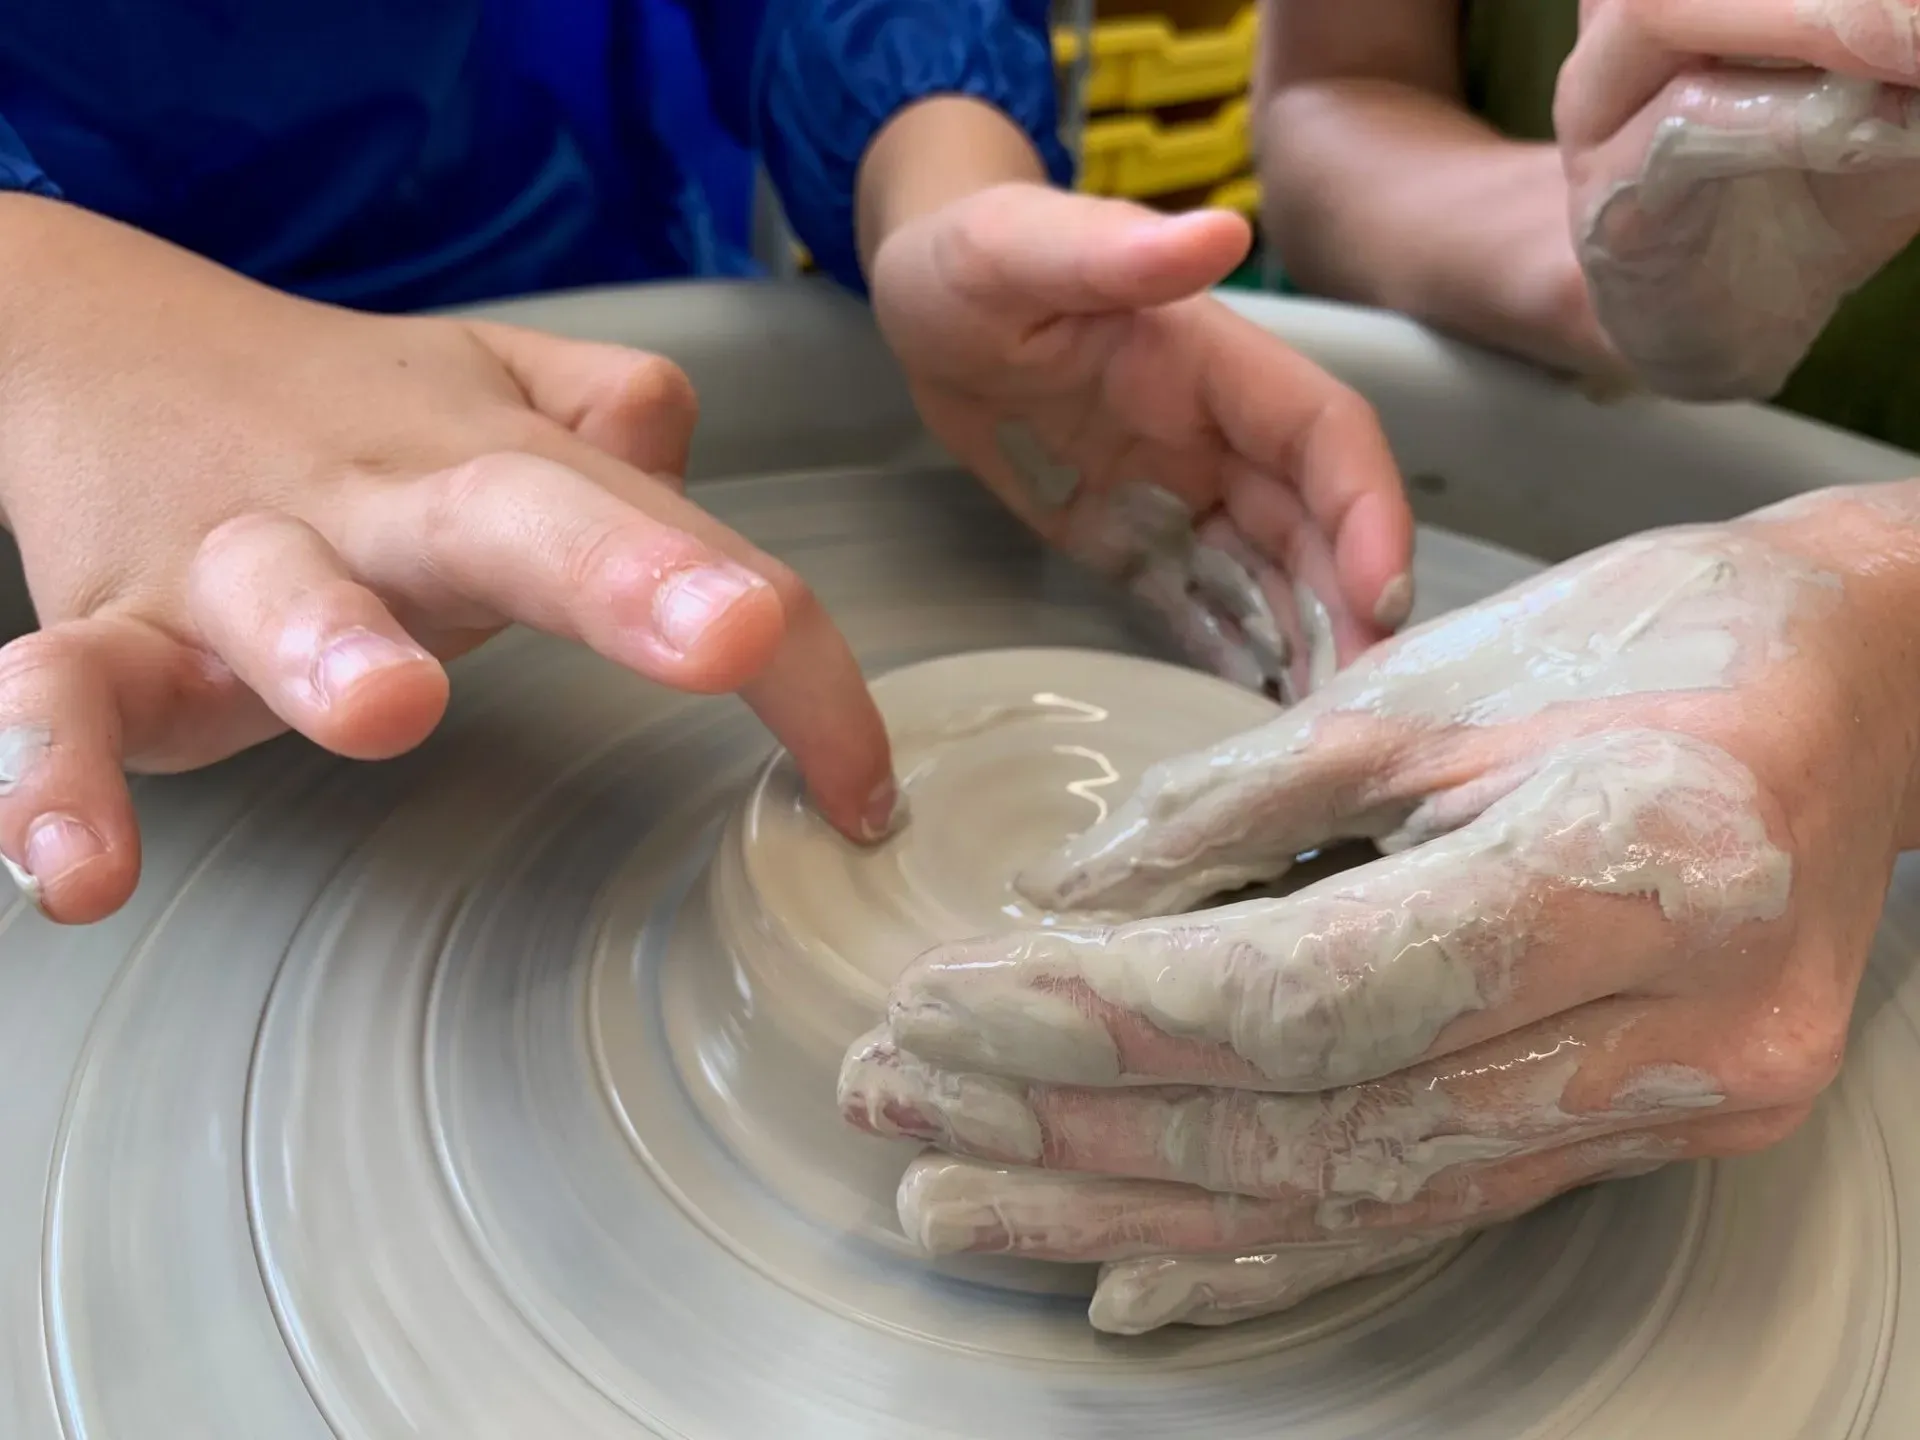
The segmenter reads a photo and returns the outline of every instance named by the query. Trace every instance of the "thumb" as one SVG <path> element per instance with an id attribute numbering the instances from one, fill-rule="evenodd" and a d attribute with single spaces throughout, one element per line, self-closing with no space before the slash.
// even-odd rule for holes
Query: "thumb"
<path id="1" fill-rule="evenodd" d="M 698 416 L 698 400 L 691 381 L 679 367 L 662 356 L 614 344 L 577 341 L 534 330 L 488 322 L 471 322 L 467 328 L 501 361 L 536 411 L 579 436 L 585 442 L 642 472 L 678 484 L 685 472 L 691 440 Z"/>
<path id="2" fill-rule="evenodd" d="M 960 213 L 946 256 L 956 286 L 989 301 L 1018 301 L 1047 312 L 1072 314 L 1148 308 L 1183 299 L 1220 282 L 1248 255 L 1252 233 L 1244 218 L 1231 212 L 1210 209 L 1168 216 L 1130 202 L 1089 197 L 1029 184 L 986 191 Z"/>

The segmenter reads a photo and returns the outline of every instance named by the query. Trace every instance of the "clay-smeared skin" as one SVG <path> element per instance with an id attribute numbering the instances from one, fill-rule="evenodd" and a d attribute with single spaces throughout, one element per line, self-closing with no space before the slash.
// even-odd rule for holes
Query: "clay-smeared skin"
<path id="1" fill-rule="evenodd" d="M 925 1161 L 902 1184 L 902 1225 L 934 1253 L 1001 1252 L 1074 1262 L 1172 1257 L 1154 1271 L 1177 1319 L 1211 1321 L 1177 1273 L 1180 1255 L 1435 1233 L 1528 1208 L 1573 1186 L 1687 1155 L 1745 1154 L 1790 1134 L 1838 1066 L 1858 961 L 1843 954 L 1879 913 L 1878 870 L 1911 834 L 1905 684 L 1858 642 L 1893 621 L 1904 594 L 1880 559 L 1912 551 L 1910 486 L 1810 497 L 1731 525 L 1659 532 L 1604 549 L 1389 641 L 1266 726 L 1153 767 L 1133 795 L 1017 883 L 1061 924 L 935 947 L 902 974 L 884 1027 L 855 1046 L 841 1075 L 842 1105 L 863 1129 L 929 1140 L 964 1159 Z M 1375 839 L 1387 858 L 1289 894 L 1207 908 L 1218 893 L 1285 873 L 1295 855 L 1355 836 Z M 1260 1311 L 1253 1268 L 1235 1273 L 1233 1313 Z M 1273 1308 L 1306 1284 L 1280 1267 Z M 1095 1318 L 1133 1326 L 1111 1295 Z M 1359 1249 L 1314 1274 L 1369 1264 Z"/>
<path id="2" fill-rule="evenodd" d="M 1103 575 L 1120 582 L 1166 624 L 1178 648 L 1191 663 L 1240 685 L 1290 701 L 1303 697 L 1338 669 L 1338 641 L 1328 608 L 1304 581 L 1291 580 L 1250 546 L 1234 525 L 1218 514 L 1200 522 L 1176 495 L 1145 481 L 1125 482 L 1101 494 L 1080 495 L 1078 473 L 1052 460 L 1028 426 L 1004 423 L 997 432 L 998 447 L 1010 470 L 1024 482 L 1034 509 L 1047 515 L 1067 511 L 1059 540 L 1064 550 Z M 1390 583 L 1372 619 L 1388 629 L 1403 622 L 1411 603 L 1411 580 L 1403 576 Z"/>
<path id="3" fill-rule="evenodd" d="M 1622 355 L 1651 389 L 1689 399 L 1763 398 L 1777 393 L 1840 304 L 1920 232 L 1920 96 L 1913 7 L 1898 0 L 1763 0 L 1711 14 L 1688 0 L 1665 8 L 1602 0 L 1586 6 L 1584 39 L 1562 75 L 1557 128 L 1568 165 L 1572 230 L 1598 318 Z M 1627 114 L 1613 86 L 1645 84 L 1648 51 L 1672 48 L 1668 82 L 1643 105 L 1637 92 Z"/>
<path id="4" fill-rule="evenodd" d="M 1815 604 L 1838 583 L 1797 558 L 1745 537 L 1698 530 L 1637 537 L 1577 560 L 1479 606 L 1436 620 L 1381 647 L 1271 725 L 1159 766 L 1111 817 L 1022 878 L 1021 887 L 1044 906 L 1081 913 L 1143 914 L 1185 909 L 1214 894 L 1285 872 L 1294 857 L 1334 835 L 1405 843 L 1455 826 L 1525 780 L 1526 770 L 1495 772 L 1466 794 L 1338 796 L 1339 819 L 1290 795 L 1285 823 L 1263 813 L 1269 796 L 1313 785 L 1315 759 L 1309 752 L 1360 715 L 1421 724 L 1519 722 L 1553 706 L 1727 686 L 1738 662 L 1761 666 L 1784 652 L 1786 620 L 1800 604 Z M 1262 819 L 1257 829 L 1221 819 L 1229 814 Z"/>
<path id="5" fill-rule="evenodd" d="M 460 667 L 448 721 L 416 756 L 359 766 L 278 744 L 201 774 L 138 784 L 146 874 L 123 919 L 90 930 L 55 927 L 16 902 L 0 920 L 0 1432 L 10 1440 L 717 1440 L 769 1436 L 809 1440 L 1163 1440 L 1382 1440 L 1420 1431 L 1574 1440 L 1906 1440 L 1914 1428 L 1907 1345 L 1920 1330 L 1920 1256 L 1888 1240 L 1920 1223 L 1892 1176 L 1913 1173 L 1920 996 L 1905 939 L 1920 912 L 1904 878 L 1858 1059 L 1837 1096 L 1789 1147 L 1710 1175 L 1691 1166 L 1584 1194 L 1394 1276 L 1358 1282 L 1259 1325 L 1103 1344 L 1074 1306 L 929 1278 L 924 1263 L 845 1228 L 809 1226 L 692 1110 L 660 1007 L 674 900 L 713 817 L 735 807 L 768 742 L 744 710 L 636 684 L 578 649 L 515 633 Z M 1031 643 L 1126 648 L 1129 634 L 1098 592 L 1051 574 L 968 476 L 810 476 L 707 489 L 702 503 L 804 572 L 877 675 L 937 653 Z M 831 1101 L 837 1050 L 812 1067 L 772 1053 L 769 1086 L 736 1095 L 744 1118 L 794 1115 L 794 1145 L 889 1229 L 896 1181 L 911 1152 L 845 1128 Z M 1211 1283 L 1192 1320 L 1248 1313 L 1215 1266 L 1163 1275 L 1151 1260 L 1110 1266 L 1111 1296 L 1147 1324 L 1167 1319 Z M 1429 533 L 1418 578 L 1438 608 L 1462 603 L 1517 574 L 1510 556 Z M 743 1003 L 712 949 L 686 954 L 686 974 Z M 1324 1274 L 1320 1247 L 1259 1264 Z M 1136 720 L 1151 725 L 1165 691 L 1155 679 Z M 708 1059 L 742 1036 L 713 1030 Z M 877 1002 L 834 1045 L 878 1020 Z"/>
<path id="6" fill-rule="evenodd" d="M 50 732 L 42 725 L 22 725 L 0 732 L 0 796 L 7 795 L 23 782 L 45 754 L 51 741 Z M 8 857 L 0 854 L 0 864 L 23 895 L 35 903 L 39 903 L 39 887 L 32 875 Z"/>

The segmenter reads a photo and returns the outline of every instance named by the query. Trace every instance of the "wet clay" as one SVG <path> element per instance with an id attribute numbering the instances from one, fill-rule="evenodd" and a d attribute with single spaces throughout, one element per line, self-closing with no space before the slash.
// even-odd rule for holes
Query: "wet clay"
<path id="1" fill-rule="evenodd" d="M 138 781 L 145 877 L 127 912 L 93 930 L 61 930 L 16 900 L 0 926 L 0 1432 L 13 1440 L 546 1440 L 970 1439 L 984 1436 L 1361 1440 L 1411 1434 L 1717 1440 L 1909 1436 L 1920 1413 L 1920 1271 L 1900 1236 L 1920 1222 L 1920 1134 L 1906 1120 L 1920 1075 L 1919 996 L 1908 960 L 1920 947 L 1920 876 L 1904 866 L 1863 994 L 1848 1071 L 1789 1145 L 1735 1164 L 1676 1168 L 1561 1202 L 1460 1246 L 1370 1258 L 1389 1267 L 1268 1320 L 1115 1341 L 1087 1325 L 1088 1274 L 1018 1262 L 928 1263 L 898 1228 L 893 1193 L 916 1148 L 853 1133 L 834 1111 L 840 1048 L 869 1025 L 910 940 L 1035 915 L 1005 881 L 1054 835 L 1097 815 L 1162 745 L 1228 734 L 1265 702 L 1203 677 L 1083 653 L 1147 648 L 1107 589 L 1052 563 L 964 475 L 938 472 L 811 474 L 710 486 L 702 503 L 803 572 L 849 634 L 901 733 L 914 822 L 860 859 L 812 826 L 744 708 L 663 693 L 574 648 L 515 632 L 460 665 L 448 723 L 414 756 L 362 767 L 279 742 L 202 775 Z M 1502 552 L 1428 532 L 1415 579 L 1428 615 L 1503 587 L 1528 567 Z M 1648 1077 L 1637 1104 L 1706 1104 L 1695 1076 Z M 915 662 L 1011 647 L 1065 648 L 1078 658 L 1002 657 L 914 672 Z M 1329 1262 L 1364 1271 L 1323 1248 L 1292 1257 L 1307 1284 Z M 1141 1259 L 1138 1290 L 1176 1309 Z"/>
<path id="2" fill-rule="evenodd" d="M 1169 628 L 1184 654 L 1214 673 L 1280 699 L 1295 700 L 1325 680 L 1337 665 L 1336 643 L 1325 604 L 1304 585 L 1288 586 L 1272 565 L 1262 560 L 1222 516 L 1196 527 L 1196 517 L 1181 498 L 1148 481 L 1126 480 L 1099 492 L 1082 489 L 1079 472 L 1053 459 L 1030 426 L 1008 421 L 996 430 L 1000 456 L 1035 516 L 1067 553 L 1123 586 Z M 1380 599 L 1380 624 L 1399 625 L 1411 604 L 1411 581 L 1404 575 L 1393 580 Z M 1270 588 L 1282 596 L 1289 613 L 1284 630 Z"/>
<path id="3" fill-rule="evenodd" d="M 1905 86 L 1778 63 L 1712 66 L 1648 99 L 1661 113 L 1637 171 L 1609 186 L 1592 202 L 1576 239 L 1597 314 L 1645 379 L 1665 394 L 1699 400 L 1775 395 L 1843 299 L 1905 245 L 1920 209 L 1920 94 Z M 1914 10 L 1899 0 L 1795 0 L 1798 17 L 1808 29 L 1826 29 L 1846 49 L 1896 75 L 1914 79 Z M 1694 317 L 1691 325 L 1673 324 L 1675 304 Z"/>
<path id="4" fill-rule="evenodd" d="M 26 779 L 45 754 L 51 740 L 50 732 L 40 725 L 22 725 L 0 731 L 0 797 L 9 794 Z M 0 865 L 23 895 L 37 903 L 39 892 L 38 882 L 24 867 L 0 853 Z"/>

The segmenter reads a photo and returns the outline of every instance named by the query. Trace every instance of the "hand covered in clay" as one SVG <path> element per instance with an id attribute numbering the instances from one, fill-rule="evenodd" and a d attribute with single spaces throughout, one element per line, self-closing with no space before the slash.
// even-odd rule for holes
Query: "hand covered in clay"
<path id="1" fill-rule="evenodd" d="M 1016 881 L 1060 925 L 936 948 L 910 965 L 893 992 L 886 1026 L 854 1047 L 841 1074 L 841 1105 L 857 1126 L 938 1146 L 911 1166 L 898 1194 L 906 1232 L 932 1252 L 995 1252 L 1104 1264 L 1091 1314 L 1099 1328 L 1130 1333 L 1172 1322 L 1216 1324 L 1281 1309 L 1330 1284 L 1406 1263 L 1465 1230 L 1518 1214 L 1572 1188 L 1684 1159 L 1753 1152 L 1793 1132 L 1839 1065 L 1854 995 L 1896 853 L 1916 842 L 1918 484 L 1813 496 L 1734 524 L 1655 533 L 1609 547 L 1386 643 L 1268 726 L 1153 768 L 1127 803 Z M 1333 841 L 1374 840 L 1386 856 L 1288 895 L 1206 907 Z"/>
<path id="2" fill-rule="evenodd" d="M 848 646 L 794 574 L 690 504 L 679 483 L 697 407 L 687 377 L 660 357 L 490 325 L 354 314 L 282 296 L 108 221 L 31 197 L 0 197 L 0 506 L 19 543 L 42 629 L 0 650 L 0 857 L 54 919 L 89 922 L 117 909 L 135 885 L 140 849 L 123 770 L 176 771 L 206 765 L 291 727 L 343 756 L 380 759 L 413 748 L 436 726 L 449 695 L 442 664 L 515 621 L 579 641 L 633 671 L 683 691 L 740 692 L 798 759 L 826 815 L 847 835 L 874 839 L 894 805 L 887 736 Z"/>
<path id="3" fill-rule="evenodd" d="M 1766 398 L 1778 392 L 1842 302 L 1920 233 L 1920 54 L 1920 25 L 1909 6 L 1870 0 L 1756 0 L 1731 6 L 1708 0 L 1584 0 L 1580 41 L 1560 75 L 1554 115 L 1567 175 L 1575 241 L 1599 321 L 1627 362 L 1652 389 L 1687 400 Z"/>
<path id="4" fill-rule="evenodd" d="M 1245 256 L 1250 236 L 1242 219 L 1219 211 L 1169 218 L 1129 203 L 1068 194 L 1037 184 L 1000 184 L 904 225 L 881 244 L 871 270 L 876 312 L 930 428 L 1025 520 L 1066 552 L 1122 582 L 1160 614 L 1196 663 L 1252 687 L 1298 696 L 1404 621 L 1411 603 L 1412 521 L 1394 462 L 1370 407 L 1355 393 L 1205 292 Z"/>

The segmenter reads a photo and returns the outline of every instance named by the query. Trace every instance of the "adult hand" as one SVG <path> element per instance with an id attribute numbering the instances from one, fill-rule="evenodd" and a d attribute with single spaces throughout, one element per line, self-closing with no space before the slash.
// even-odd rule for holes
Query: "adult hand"
<path id="1" fill-rule="evenodd" d="M 1842 302 L 1920 233 L 1920 35 L 1908 10 L 1869 0 L 1758 0 L 1730 7 L 1711 0 L 1583 0 L 1581 37 L 1559 79 L 1554 116 L 1567 174 L 1575 240 L 1600 322 L 1626 360 L 1653 389 L 1687 400 L 1766 398 L 1778 392 Z"/>
<path id="2" fill-rule="evenodd" d="M 700 511 L 679 492 L 696 401 L 685 375 L 660 357 L 491 325 L 357 315 L 285 297 L 113 223 L 45 200 L 0 197 L 0 504 L 20 546 L 42 629 L 0 650 L 0 856 L 54 919 L 89 922 L 117 909 L 136 882 L 139 837 L 122 770 L 175 771 L 206 765 L 290 727 L 351 758 L 389 757 L 417 745 L 439 721 L 449 689 L 441 664 L 516 621 L 585 643 L 616 663 L 679 690 L 741 693 L 798 760 L 824 812 L 843 833 L 873 839 L 894 804 L 887 737 L 849 648 L 794 574 Z"/>
<path id="3" fill-rule="evenodd" d="M 1227 1321 L 1280 1308 L 1327 1284 L 1405 1261 L 1449 1236 L 1518 1213 L 1570 1188 L 1679 1159 L 1751 1152 L 1786 1137 L 1833 1075 L 1895 854 L 1920 836 L 1915 790 L 1920 483 L 1818 496 L 1732 524 L 1655 533 L 1606 548 L 1387 643 L 1267 727 L 1152 769 L 1130 800 L 1019 882 L 1069 924 L 937 948 L 910 965 L 893 992 L 886 1026 L 849 1053 L 840 1098 L 854 1124 L 941 1147 L 909 1169 L 898 1198 L 906 1231 L 933 1252 L 990 1251 L 1105 1264 L 1091 1318 L 1104 1330 Z M 1375 840 L 1386 857 L 1291 894 L 1193 911 L 1209 898 L 1284 873 L 1296 855 L 1350 837 Z"/>
<path id="4" fill-rule="evenodd" d="M 870 270 L 877 316 L 931 429 L 1029 524 L 1068 553 L 1127 583 L 1167 619 L 1195 661 L 1245 683 L 1299 695 L 1404 621 L 1411 603 L 1412 520 L 1388 446 L 1367 403 L 1288 347 L 1204 292 L 1245 256 L 1250 234 L 1238 216 L 1214 211 L 1169 218 L 1135 205 L 1016 182 L 987 188 L 900 225 L 879 246 Z"/>
<path id="5" fill-rule="evenodd" d="M 1558 147 L 1505 135 L 1469 110 L 1461 79 L 1467 60 L 1463 0 L 1371 0 L 1366 6 L 1329 5 L 1323 0 L 1262 0 L 1254 71 L 1252 140 L 1262 182 L 1262 227 L 1268 245 L 1284 256 L 1289 276 L 1312 293 L 1402 312 L 1440 330 L 1543 365 L 1596 395 L 1628 388 L 1635 382 L 1597 323 L 1568 227 L 1566 185 Z"/>

